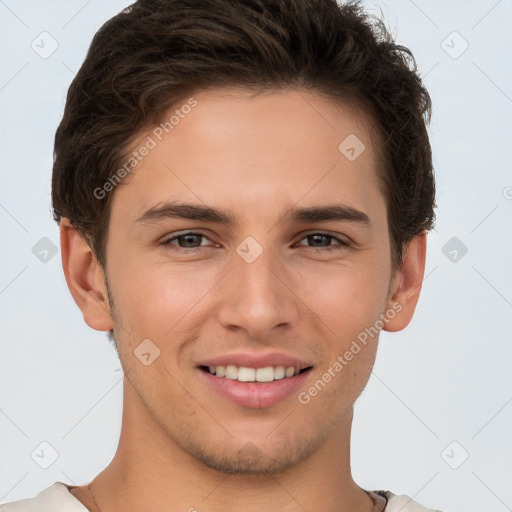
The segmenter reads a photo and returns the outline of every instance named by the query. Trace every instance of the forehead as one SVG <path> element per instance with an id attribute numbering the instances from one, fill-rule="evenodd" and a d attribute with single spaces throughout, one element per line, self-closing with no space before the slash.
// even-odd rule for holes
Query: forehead
<path id="1" fill-rule="evenodd" d="M 184 98 L 162 116 L 162 124 L 151 129 L 147 132 L 156 136 L 159 142 L 183 146 L 190 150 L 196 144 L 195 151 L 190 151 L 188 156 L 199 155 L 197 144 L 205 144 L 211 152 L 223 152 L 229 149 L 232 154 L 250 149 L 254 155 L 263 158 L 267 153 L 276 156 L 274 149 L 279 149 L 284 158 L 290 159 L 293 151 L 303 156 L 304 150 L 311 150 L 316 159 L 318 152 L 327 151 L 338 156 L 338 145 L 346 136 L 357 135 L 366 142 L 367 150 L 371 145 L 369 129 L 372 125 L 371 118 L 354 102 L 335 101 L 309 92 L 292 89 L 268 90 L 254 93 L 241 89 L 214 89 L 196 93 L 193 97 L 196 106 L 192 109 L 186 107 L 191 98 Z M 230 141 L 234 147 L 225 147 Z"/>
<path id="2" fill-rule="evenodd" d="M 212 205 L 221 201 L 247 209 L 252 205 L 304 201 L 328 203 L 345 198 L 363 204 L 378 198 L 379 185 L 376 173 L 376 162 L 369 128 L 372 121 L 354 104 L 337 102 L 303 91 L 291 90 L 267 91 L 259 94 L 233 89 L 219 89 L 199 92 L 178 102 L 162 116 L 161 125 L 155 125 L 144 131 L 132 145 L 131 152 L 149 143 L 151 148 L 136 165 L 116 194 L 122 196 L 139 210 L 133 214 L 140 214 L 157 203 L 177 199 L 185 199 Z"/>

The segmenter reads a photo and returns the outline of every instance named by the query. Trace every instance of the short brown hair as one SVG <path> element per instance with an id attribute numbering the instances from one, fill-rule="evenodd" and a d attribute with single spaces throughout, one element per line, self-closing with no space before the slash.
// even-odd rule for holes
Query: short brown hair
<path id="1" fill-rule="evenodd" d="M 434 226 L 435 190 L 431 151 L 426 125 L 430 122 L 431 100 L 417 72 L 416 63 L 410 50 L 395 43 L 381 20 L 366 13 L 356 0 L 339 6 L 334 0 L 139 0 L 104 24 L 94 37 L 85 60 L 69 89 L 63 118 L 56 132 L 52 186 L 52 198 L 55 221 L 65 217 L 86 237 L 101 265 L 106 263 L 105 249 L 112 194 L 100 199 L 92 191 L 103 186 L 122 165 L 129 145 L 143 128 L 159 121 L 165 112 L 188 94 L 208 88 L 231 86 L 262 90 L 295 87 L 337 100 L 354 102 L 370 114 L 378 140 L 373 140 L 380 163 L 377 170 L 387 206 L 393 268 L 401 266 L 403 247 L 415 236 Z"/>

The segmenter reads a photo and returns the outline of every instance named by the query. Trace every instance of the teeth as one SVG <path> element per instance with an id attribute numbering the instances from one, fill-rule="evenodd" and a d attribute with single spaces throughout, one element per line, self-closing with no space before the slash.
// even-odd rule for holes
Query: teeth
<path id="1" fill-rule="evenodd" d="M 258 382 L 272 382 L 274 379 L 274 371 L 273 367 L 266 367 L 264 368 L 258 368 L 255 373 L 255 380 Z"/>
<path id="2" fill-rule="evenodd" d="M 256 371 L 254 368 L 240 367 L 238 370 L 238 380 L 242 382 L 254 382 L 256 379 Z"/>
<path id="3" fill-rule="evenodd" d="M 274 368 L 274 380 L 283 379 L 285 376 L 286 371 L 284 366 L 279 366 Z"/>
<path id="4" fill-rule="evenodd" d="M 227 365 L 225 371 L 225 377 L 229 379 L 236 380 L 237 380 L 238 376 L 238 369 L 236 366 L 232 365 Z"/>
<path id="5" fill-rule="evenodd" d="M 294 368 L 292 367 L 287 367 L 285 371 L 285 377 L 292 377 L 294 374 Z"/>
<path id="6" fill-rule="evenodd" d="M 281 379 L 291 377 L 300 373 L 299 369 L 294 367 L 276 366 L 274 367 L 270 366 L 262 368 L 238 367 L 234 365 L 228 365 L 226 366 L 209 366 L 208 369 L 210 373 L 219 377 L 224 377 L 233 380 L 237 380 L 241 382 L 270 382 Z"/>

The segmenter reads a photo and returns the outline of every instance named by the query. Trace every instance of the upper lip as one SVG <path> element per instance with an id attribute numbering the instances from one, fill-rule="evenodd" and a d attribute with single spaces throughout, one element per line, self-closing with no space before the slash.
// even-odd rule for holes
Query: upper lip
<path id="1" fill-rule="evenodd" d="M 296 367 L 300 370 L 313 366 L 305 361 L 293 356 L 278 352 L 267 352 L 263 353 L 245 352 L 233 352 L 235 353 L 226 354 L 211 358 L 200 362 L 199 366 L 221 366 L 234 365 L 238 367 L 261 368 L 272 366 Z"/>

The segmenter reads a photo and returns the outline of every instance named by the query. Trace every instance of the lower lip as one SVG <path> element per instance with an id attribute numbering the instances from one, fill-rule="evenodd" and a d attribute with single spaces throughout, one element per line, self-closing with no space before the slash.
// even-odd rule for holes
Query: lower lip
<path id="1" fill-rule="evenodd" d="M 225 398 L 240 406 L 258 409 L 271 407 L 285 399 L 293 395 L 297 395 L 299 390 L 308 376 L 310 370 L 304 371 L 295 376 L 272 381 L 267 383 L 249 382 L 242 382 L 224 377 L 219 377 L 197 368 L 198 371 L 207 384 Z"/>

